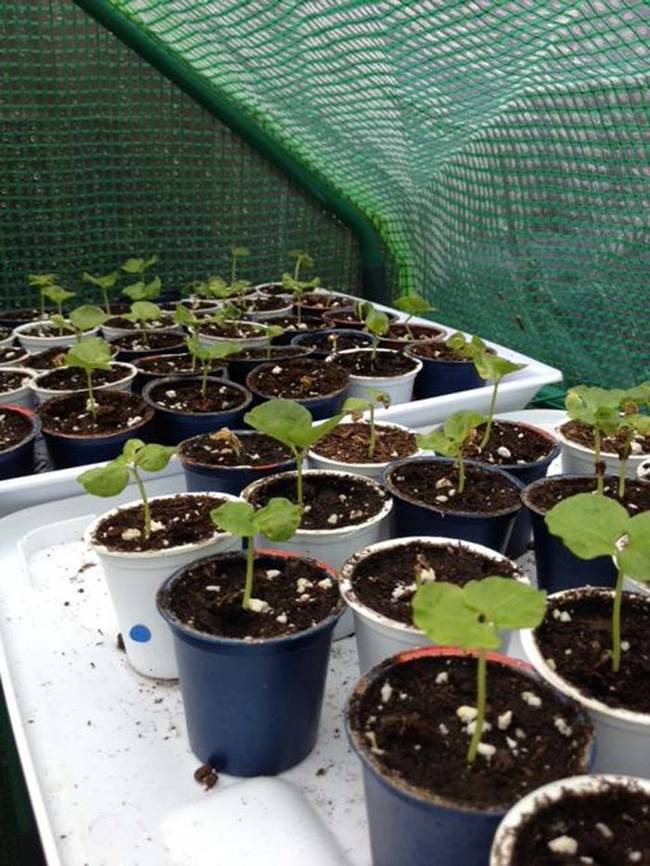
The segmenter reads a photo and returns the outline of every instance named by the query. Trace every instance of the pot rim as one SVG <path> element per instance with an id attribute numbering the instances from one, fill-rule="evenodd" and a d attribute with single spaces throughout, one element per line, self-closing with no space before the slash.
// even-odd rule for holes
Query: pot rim
<path id="1" fill-rule="evenodd" d="M 331 468 L 341 467 L 343 471 L 355 472 L 355 470 L 374 469 L 387 466 L 393 461 L 357 463 L 344 463 L 321 454 L 316 450 L 318 442 L 315 447 L 311 449 L 307 452 L 307 457 L 311 459 L 317 459 L 326 463 L 331 464 Z M 393 422 L 377 421 L 375 425 L 377 429 L 383 429 L 390 428 L 409 432 L 413 432 L 410 428 Z M 354 423 L 364 424 L 368 425 L 368 421 L 365 418 L 358 421 L 345 420 L 351 416 L 345 416 L 339 424 Z M 414 456 L 421 450 L 416 447 L 416 451 L 410 456 Z"/>
<path id="2" fill-rule="evenodd" d="M 40 431 L 40 419 L 34 411 L 23 406 L 15 404 L 8 403 L 4 404 L 0 404 L 0 410 L 9 410 L 24 416 L 30 421 L 31 429 L 29 433 L 21 440 L 8 448 L 0 450 L 0 458 L 10 454 L 16 450 L 34 440 Z"/>
<path id="3" fill-rule="evenodd" d="M 530 500 L 530 491 L 535 490 L 549 482 L 581 480 L 596 478 L 593 476 L 573 473 L 567 474 L 561 474 L 546 476 L 526 484 L 521 492 L 522 504 L 532 512 L 541 517 L 545 516 L 547 512 L 542 510 Z M 613 482 L 617 481 L 616 477 L 611 475 L 606 475 L 605 480 L 609 480 Z M 635 482 L 637 479 L 628 479 L 628 481 Z"/>
<path id="4" fill-rule="evenodd" d="M 389 342 L 405 343 L 410 344 L 414 342 L 432 342 L 439 343 L 447 336 L 448 332 L 443 326 L 435 324 L 431 322 L 426 323 L 419 321 L 412 323 L 412 327 L 422 329 L 426 331 L 437 331 L 439 336 L 426 340 L 411 340 L 397 336 L 391 336 L 389 333 L 379 338 L 380 346 L 382 341 Z M 390 327 L 397 326 L 405 326 L 405 320 L 398 320 L 390 323 Z"/>
<path id="5" fill-rule="evenodd" d="M 17 388 L 5 391 L 0 390 L 0 398 L 9 398 L 13 396 L 18 395 L 24 392 L 28 392 L 31 384 L 35 377 L 35 372 L 27 367 L 19 367 L 8 366 L 4 367 L 0 367 L 0 374 L 5 373 L 15 373 L 23 376 L 28 380 Z"/>
<path id="6" fill-rule="evenodd" d="M 364 618 L 404 634 L 424 635 L 423 631 L 415 626 L 391 618 L 377 611 L 359 599 L 354 589 L 353 576 L 359 564 L 376 553 L 416 543 L 435 547 L 462 546 L 499 564 L 508 563 L 518 572 L 517 580 L 530 585 L 530 581 L 525 573 L 510 558 L 484 545 L 466 540 L 441 536 L 408 536 L 399 538 L 392 538 L 369 545 L 356 552 L 344 563 L 339 573 L 339 587 L 341 594 L 347 605 Z"/>
<path id="7" fill-rule="evenodd" d="M 578 703 L 584 708 L 613 720 L 626 722 L 646 729 L 650 735 L 650 713 L 643 713 L 623 708 L 610 707 L 599 699 L 587 696 L 582 691 L 549 667 L 538 646 L 532 629 L 525 629 L 520 631 L 522 645 L 527 657 L 544 680 L 567 697 Z M 598 595 L 614 598 L 614 591 L 603 587 L 588 586 L 575 589 L 561 590 L 548 596 L 548 600 L 569 596 Z M 639 593 L 628 592 L 627 596 L 632 595 L 650 609 L 650 597 Z"/>
<path id="8" fill-rule="evenodd" d="M 338 315 L 347 313 L 351 311 L 354 312 L 355 307 L 353 301 L 349 305 L 338 307 L 330 311 L 326 311 L 322 314 L 325 321 L 329 322 L 327 316 L 331 316 L 332 319 L 336 319 Z M 387 316 L 389 320 L 389 323 L 398 323 L 403 321 L 398 313 L 391 310 L 382 310 Z M 361 326 L 365 325 L 364 321 L 359 319 L 357 320 Z M 365 299 L 357 298 L 358 301 L 362 301 Z"/>
<path id="9" fill-rule="evenodd" d="M 122 346 L 119 341 L 126 337 L 130 337 L 132 334 L 124 334 L 109 341 L 109 345 L 115 346 L 117 353 L 122 352 L 126 352 L 138 356 L 128 363 L 150 356 L 154 352 L 161 354 L 165 354 L 165 350 L 168 352 L 181 346 L 185 346 L 185 339 L 180 333 L 173 331 L 156 331 L 155 334 L 163 334 L 169 336 L 175 336 L 178 334 L 179 340 L 164 347 L 159 347 L 155 348 L 147 347 L 143 349 L 135 349 L 129 346 Z"/>
<path id="10" fill-rule="evenodd" d="M 96 517 L 85 529 L 83 537 L 84 543 L 101 556 L 116 559 L 141 562 L 148 560 L 164 559 L 195 550 L 200 550 L 229 535 L 229 533 L 217 530 L 209 537 L 200 541 L 157 550 L 137 551 L 116 551 L 93 540 L 93 535 L 100 523 L 111 516 L 120 512 L 141 504 L 141 499 L 134 499 L 122 505 L 116 506 Z M 180 493 L 164 494 L 152 497 L 149 501 L 151 503 L 162 500 L 183 497 L 193 498 L 204 497 L 230 501 L 240 501 L 240 497 L 231 494 L 206 491 L 198 492 L 191 492 L 185 491 Z"/>
<path id="11" fill-rule="evenodd" d="M 143 368 L 139 365 L 145 361 L 152 359 L 169 358 L 179 358 L 184 357 L 191 358 L 191 354 L 187 353 L 169 354 L 161 353 L 156 355 L 148 355 L 135 359 L 131 362 L 117 362 L 120 363 L 128 363 L 134 366 L 138 375 L 150 376 L 158 378 L 173 377 L 193 375 L 191 372 L 187 373 L 157 373 Z M 210 375 L 212 376 L 220 371 L 225 372 L 227 368 L 226 359 L 215 362 L 217 366 L 211 370 Z"/>
<path id="12" fill-rule="evenodd" d="M 312 332 L 304 332 L 292 335 L 290 345 L 299 345 L 308 339 L 312 339 L 316 336 L 328 336 L 332 334 L 336 334 L 357 336 L 361 335 L 367 339 L 366 345 L 370 346 L 372 342 L 372 337 L 369 333 L 358 329 L 348 328 L 339 328 L 334 327 L 330 328 L 326 328 Z M 363 349 L 363 346 L 358 347 Z M 331 351 L 327 354 L 332 354 Z M 317 348 L 315 351 L 319 351 Z"/>
<path id="13" fill-rule="evenodd" d="M 595 458 L 595 450 L 579 443 L 575 442 L 564 435 L 561 431 L 561 425 L 554 428 L 554 434 L 562 446 L 566 448 L 572 449 L 586 455 L 589 455 L 592 459 Z M 639 454 L 630 454 L 628 461 L 628 465 L 640 462 L 650 457 L 650 452 L 643 452 Z M 608 457 L 620 462 L 621 458 L 615 452 L 601 451 L 601 457 Z"/>
<path id="14" fill-rule="evenodd" d="M 395 485 L 391 482 L 390 473 L 396 470 L 407 461 L 435 462 L 453 465 L 454 459 L 423 454 L 394 461 L 388 465 L 383 474 L 383 483 L 392 495 L 410 504 L 445 516 L 449 515 L 480 520 L 500 517 L 518 512 L 522 506 L 520 499 L 517 505 L 511 508 L 504 508 L 494 512 L 474 512 L 462 511 L 457 509 L 438 507 L 421 502 L 411 496 L 395 490 Z M 521 481 L 500 468 L 472 460 L 465 460 L 463 464 L 489 472 L 506 476 L 507 480 L 517 488 L 520 495 L 524 485 Z"/>
<path id="15" fill-rule="evenodd" d="M 308 408 L 321 401 L 335 397 L 345 392 L 349 388 L 351 376 L 344 371 L 348 377 L 344 385 L 331 392 L 313 397 L 303 398 L 281 398 L 284 399 L 295 399 L 295 401 Z M 258 389 L 255 385 L 251 384 L 252 377 L 265 369 L 276 365 L 275 361 L 260 363 L 247 373 L 246 378 L 246 387 L 252 394 L 265 400 L 271 400 L 275 398 L 266 394 Z M 298 359 L 300 360 L 310 360 L 315 364 L 319 364 L 319 359 L 315 358 L 310 358 L 310 354 Z"/>
<path id="16" fill-rule="evenodd" d="M 425 365 L 429 363 L 434 364 L 473 365 L 472 359 L 456 359 L 420 357 L 415 355 L 416 359 L 421 361 Z M 439 339 L 437 340 L 423 340 L 413 341 L 411 345 L 407 346 L 402 352 L 411 358 L 415 353 L 412 351 L 421 345 L 439 344 L 444 341 Z"/>
<path id="17" fill-rule="evenodd" d="M 307 347 L 290 344 L 270 344 L 271 349 L 283 350 L 290 349 L 303 349 L 302 353 L 292 354 L 291 353 L 284 357 L 279 357 L 271 358 L 271 360 L 263 359 L 237 358 L 238 353 L 234 353 L 226 359 L 226 363 L 252 365 L 253 368 L 266 363 L 274 363 L 278 361 L 308 358 L 312 352 Z M 245 352 L 252 348 L 260 348 L 266 351 L 270 346 L 263 347 L 243 347 L 240 351 Z"/>
<path id="18" fill-rule="evenodd" d="M 519 427 L 535 433 L 539 435 L 547 441 L 551 447 L 550 453 L 534 461 L 518 463 L 498 464 L 483 464 L 486 465 L 493 465 L 502 470 L 508 473 L 540 466 L 548 465 L 560 455 L 560 444 L 553 433 L 528 422 L 517 421 L 495 418 L 494 421 L 502 425 Z M 438 425 L 434 429 L 440 429 L 443 425 Z M 483 462 L 474 459 L 474 462 Z M 552 476 L 556 478 L 559 476 Z"/>
<path id="19" fill-rule="evenodd" d="M 425 656 L 445 656 L 465 658 L 475 657 L 475 653 L 451 646 L 426 645 L 421 647 L 400 652 L 384 660 L 364 674 L 357 682 L 347 702 L 344 715 L 346 731 L 349 741 L 357 756 L 367 768 L 386 785 L 395 790 L 402 796 L 425 805 L 471 814 L 480 814 L 503 815 L 508 811 L 508 807 L 496 807 L 492 809 L 478 808 L 468 803 L 458 803 L 445 797 L 415 786 L 398 777 L 389 775 L 390 771 L 381 767 L 375 756 L 371 754 L 360 732 L 352 728 L 350 716 L 353 704 L 366 690 L 373 681 L 386 675 L 394 667 Z M 519 672 L 532 680 L 551 688 L 539 675 L 530 663 L 501 653 L 488 651 L 486 655 L 488 663 L 499 664 Z M 593 749 L 593 731 L 585 750 L 585 759 Z M 588 717 L 582 708 L 578 708 L 578 712 L 583 715 L 585 724 L 590 727 Z"/>
<path id="20" fill-rule="evenodd" d="M 297 529 L 294 537 L 301 537 L 310 536 L 318 539 L 335 540 L 337 536 L 346 536 L 374 525 L 389 515 L 393 508 L 393 497 L 387 494 L 378 482 L 365 476 L 361 476 L 350 472 L 316 469 L 307 469 L 302 472 L 303 478 L 328 475 L 351 477 L 356 481 L 360 481 L 381 492 L 384 503 L 379 512 L 361 523 L 335 527 L 331 529 Z M 260 487 L 267 485 L 279 477 L 297 476 L 297 470 L 273 474 L 254 481 L 242 489 L 240 496 L 248 502 L 251 494 Z"/>
<path id="21" fill-rule="evenodd" d="M 644 793 L 650 796 L 650 780 L 634 776 L 619 774 L 599 774 L 595 775 L 578 775 L 550 782 L 530 792 L 512 806 L 501 821 L 494 837 L 490 858 L 490 866 L 511 866 L 511 859 L 518 833 L 535 814 L 543 807 L 561 801 L 567 792 L 589 792 L 606 794 L 613 788 L 623 788 L 635 793 Z"/>
<path id="22" fill-rule="evenodd" d="M 295 463 L 294 459 L 290 454 L 284 462 L 263 464 L 240 464 L 233 466 L 224 466 L 205 463 L 187 456 L 181 450 L 183 446 L 196 440 L 204 438 L 208 434 L 201 433 L 181 441 L 177 447 L 177 455 L 179 460 L 183 465 L 191 469 L 196 466 L 213 469 L 217 472 L 240 471 L 244 470 L 255 471 L 267 470 L 278 466 L 282 466 L 286 463 Z M 248 429 L 244 430 L 233 430 L 232 432 L 239 437 L 255 434 L 260 435 L 264 435 L 255 430 Z"/>
<path id="23" fill-rule="evenodd" d="M 0 343 L 0 350 L 5 349 L 14 349 L 19 352 L 24 353 L 15 359 L 2 366 L 0 361 L 0 369 L 5 369 L 9 366 L 13 366 L 15 364 L 21 364 L 30 357 L 30 353 L 22 346 L 14 346 L 10 344 L 4 344 Z"/>
<path id="24" fill-rule="evenodd" d="M 362 383 L 372 381 L 394 383 L 416 377 L 423 367 L 422 362 L 409 356 L 410 359 L 415 363 L 415 367 L 411 370 L 406 372 L 390 376 L 368 375 L 364 375 L 353 373 L 349 373 L 351 383 L 352 382 Z M 348 355 L 352 353 L 365 353 L 373 351 L 372 347 L 361 347 L 353 349 L 347 349 L 330 356 L 333 360 L 340 355 Z M 378 348 L 376 353 L 381 354 L 389 353 L 396 355 L 403 354 L 397 350 L 382 348 Z M 327 362 L 332 363 L 328 358 Z"/>
<path id="25" fill-rule="evenodd" d="M 149 406 L 137 395 L 130 392 L 109 389 L 105 388 L 98 391 L 96 396 L 109 394 L 114 395 L 120 395 L 117 399 L 125 399 L 132 398 L 139 399 L 144 404 L 141 421 L 128 428 L 119 430 L 112 433 L 93 433 L 89 434 L 79 433 L 67 433 L 48 429 L 41 416 L 41 428 L 43 432 L 52 437 L 73 442 L 91 442 L 97 440 L 108 440 L 123 436 L 139 430 L 154 418 L 154 410 Z M 54 402 L 78 396 L 84 392 L 78 392 L 58 395 L 47 400 L 38 408 L 40 413 Z"/>
<path id="26" fill-rule="evenodd" d="M 193 381 L 199 383 L 203 380 L 201 376 L 192 376 L 180 375 L 178 376 L 168 376 L 156 378 L 144 384 L 142 388 L 141 395 L 147 406 L 156 412 L 165 413 L 175 416 L 192 417 L 198 417 L 203 418 L 209 416 L 217 418 L 233 412 L 242 411 L 248 408 L 253 398 L 249 390 L 234 382 L 213 376 L 208 376 L 207 381 L 217 383 L 238 391 L 242 398 L 242 402 L 234 407 L 213 412 L 198 413 L 168 408 L 160 405 L 149 395 L 152 389 L 167 383 L 177 385 L 182 382 Z"/>
<path id="27" fill-rule="evenodd" d="M 245 341 L 259 341 L 268 340 L 266 327 L 260 323 L 251 321 L 240 322 L 236 320 L 224 320 L 225 323 L 238 325 L 243 324 L 258 331 L 263 331 L 257 337 L 253 334 L 237 337 L 228 337 L 201 332 L 200 325 L 198 329 L 198 337 L 207 340 L 230 342 L 235 343 Z"/>
<path id="28" fill-rule="evenodd" d="M 76 336 L 74 330 L 68 334 L 47 336 L 33 335 L 29 334 L 26 330 L 27 329 L 49 323 L 49 320 L 37 320 L 17 325 L 13 330 L 15 337 L 21 336 L 29 340 L 42 341 L 45 348 L 47 348 L 47 343 L 52 340 L 69 339 L 75 340 Z M 82 332 L 82 336 L 92 336 L 98 333 L 100 327 L 95 327 Z"/>
<path id="29" fill-rule="evenodd" d="M 314 625 L 295 633 L 268 638 L 259 638 L 250 640 L 212 635 L 198 630 L 180 621 L 176 616 L 162 601 L 162 596 L 182 575 L 187 569 L 195 567 L 201 563 L 211 559 L 238 558 L 245 563 L 245 554 L 242 550 L 217 553 L 197 559 L 173 572 L 162 584 L 156 594 L 156 605 L 159 612 L 168 625 L 175 627 L 190 637 L 207 643 L 238 647 L 258 648 L 262 646 L 275 646 L 308 636 L 321 630 L 339 617 L 343 611 L 343 604 L 340 596 L 331 613 Z M 315 558 L 292 552 L 261 547 L 255 547 L 255 557 L 266 556 L 270 558 L 295 559 L 304 560 L 316 565 L 320 569 L 335 583 L 336 579 L 336 569 Z"/>
<path id="30" fill-rule="evenodd" d="M 39 384 L 40 380 L 62 368 L 58 368 L 36 372 L 28 386 L 41 396 L 48 395 L 43 399 L 48 399 L 52 397 L 76 394 L 86 392 L 85 388 L 71 390 L 47 388 Z M 98 390 L 117 389 L 119 385 L 123 385 L 133 381 L 138 372 L 135 366 L 127 362 L 110 360 L 111 367 L 124 367 L 128 368 L 127 374 L 115 381 L 102 386 L 94 386 L 94 390 Z"/>

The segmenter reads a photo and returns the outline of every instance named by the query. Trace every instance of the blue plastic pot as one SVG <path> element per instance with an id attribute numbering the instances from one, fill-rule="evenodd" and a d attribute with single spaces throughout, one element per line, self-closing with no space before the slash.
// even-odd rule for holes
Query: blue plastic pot
<path id="1" fill-rule="evenodd" d="M 237 356 L 231 356 L 227 362 L 229 380 L 245 386 L 248 374 L 257 367 L 267 362 L 266 357 L 248 360 L 237 359 Z M 310 351 L 305 347 L 289 346 L 277 346 L 273 345 L 272 349 L 280 350 L 271 357 L 271 363 L 282 363 L 300 357 L 304 357 L 310 355 Z"/>
<path id="2" fill-rule="evenodd" d="M 481 387 L 486 383 L 478 374 L 472 361 L 458 361 L 436 360 L 417 354 L 417 343 L 403 350 L 405 354 L 422 362 L 423 366 L 416 379 L 414 390 L 414 399 L 424 399 Z"/>
<path id="3" fill-rule="evenodd" d="M 346 398 L 350 386 L 348 380 L 347 384 L 336 392 L 319 397 L 295 400 L 310 411 L 314 420 L 323 420 L 336 414 L 341 408 Z M 267 368 L 272 368 L 274 363 L 260 365 L 246 377 L 246 386 L 253 395 L 256 404 L 262 403 L 273 398 L 257 389 L 253 383 L 254 378 L 258 371 Z"/>
<path id="4" fill-rule="evenodd" d="M 531 518 L 538 585 L 549 593 L 555 593 L 563 590 L 579 588 L 589 585 L 613 588 L 615 584 L 617 573 L 611 557 L 605 556 L 587 560 L 579 558 L 566 547 L 560 538 L 550 533 L 545 522 L 545 513 L 532 502 L 531 494 L 547 481 L 543 478 L 528 485 L 522 492 L 522 501 Z M 553 482 L 579 479 L 584 480 L 584 476 L 573 475 L 553 476 Z"/>
<path id="5" fill-rule="evenodd" d="M 145 385 L 142 392 L 143 400 L 155 411 L 154 428 L 156 442 L 167 445 L 177 445 L 182 441 L 197 435 L 213 432 L 225 426 L 235 428 L 240 425 L 244 415 L 252 403 L 252 395 L 242 386 L 229 382 L 225 383 L 222 379 L 215 377 L 208 377 L 208 382 L 220 385 L 227 384 L 229 388 L 237 390 L 241 395 L 241 402 L 236 408 L 219 412 L 187 413 L 162 407 L 151 396 L 152 389 L 167 384 L 171 388 L 180 383 L 191 381 L 196 383 L 198 388 L 202 380 L 200 376 L 172 377 L 174 376 L 155 380 Z"/>
<path id="6" fill-rule="evenodd" d="M 197 758 L 221 771 L 238 776 L 276 775 L 301 762 L 316 744 L 333 630 L 340 613 L 340 609 L 312 628 L 293 635 L 260 641 L 250 641 L 222 638 L 198 632 L 178 620 L 168 606 L 168 592 L 185 572 L 187 567 L 176 572 L 164 582 L 158 595 L 158 609 L 171 628 L 174 638 L 190 746 Z M 259 550 L 256 556 L 268 558 L 269 568 L 279 560 L 296 556 L 287 552 Z M 226 553 L 207 558 L 217 565 L 227 560 L 240 559 L 244 568 L 244 553 Z M 320 563 L 324 575 L 336 579 L 335 571 Z"/>
<path id="7" fill-rule="evenodd" d="M 352 746 L 362 763 L 373 866 L 488 866 L 491 845 L 498 825 L 512 803 L 502 809 L 488 810 L 474 809 L 412 787 L 380 766 L 370 751 L 363 731 L 354 728 L 354 704 L 370 684 L 380 676 L 383 680 L 392 668 L 423 656 L 464 656 L 464 652 L 448 647 L 422 647 L 393 656 L 374 668 L 360 680 L 348 705 L 346 716 L 346 728 Z M 516 659 L 489 652 L 488 659 L 491 664 L 497 663 L 519 670 L 534 681 L 539 681 L 531 666 Z M 585 773 L 589 765 L 593 747 L 585 753 Z"/>
<path id="8" fill-rule="evenodd" d="M 248 465 L 236 466 L 217 466 L 199 462 L 185 455 L 183 450 L 184 446 L 189 444 L 193 439 L 180 443 L 178 455 L 184 471 L 187 490 L 191 492 L 211 491 L 228 493 L 238 496 L 248 484 L 272 474 L 289 471 L 295 468 L 295 459 L 289 458 L 285 462 L 252 466 Z M 234 431 L 241 440 L 254 434 L 248 430 Z"/>
<path id="9" fill-rule="evenodd" d="M 168 373 L 162 374 L 150 372 L 136 365 L 138 372 L 133 382 L 132 387 L 133 392 L 137 393 L 141 393 L 145 385 L 151 382 L 159 381 L 160 379 L 172 376 L 175 378 L 180 377 L 185 377 L 192 374 L 187 372 L 181 373 Z M 226 378 L 226 365 L 218 366 L 212 369 L 210 374 L 212 378 Z M 181 354 L 179 353 L 167 353 L 164 355 L 152 355 L 147 357 L 152 358 L 156 358 L 165 357 L 170 354 Z M 140 357 L 139 360 L 144 360 Z"/>
<path id="10" fill-rule="evenodd" d="M 332 347 L 328 342 L 328 338 L 331 336 L 341 337 L 346 336 L 353 337 L 357 342 L 356 347 L 361 348 L 372 345 L 372 336 L 367 333 L 353 329 L 342 329 L 331 328 L 313 333 L 301 333 L 292 337 L 291 342 L 294 345 L 307 345 L 316 338 L 323 341 L 323 348 L 311 348 L 312 357 L 322 359 L 329 357 L 333 351 Z"/>
<path id="11" fill-rule="evenodd" d="M 36 414 L 25 407 L 11 404 L 3 404 L 1 409 L 21 416 L 30 422 L 31 430 L 24 439 L 10 448 L 0 451 L 0 481 L 21 476 L 32 474 L 34 467 L 34 447 L 36 437 L 40 430 L 40 422 Z"/>
<path id="12" fill-rule="evenodd" d="M 454 460 L 440 457 L 417 456 L 392 462 L 385 470 L 383 476 L 385 488 L 393 495 L 395 504 L 394 517 L 394 537 L 404 537 L 416 535 L 457 538 L 478 543 L 502 553 L 506 550 L 517 514 L 521 509 L 521 502 L 512 508 L 492 514 L 471 513 L 432 507 L 400 491 L 394 483 L 394 477 L 405 464 L 415 462 L 454 465 Z M 523 484 L 501 469 L 474 461 L 465 461 L 465 467 L 472 467 L 506 480 L 520 490 Z"/>
<path id="13" fill-rule="evenodd" d="M 138 438 L 152 442 L 151 433 L 154 411 L 143 403 L 137 411 L 143 419 L 125 430 L 109 435 L 100 434 L 88 435 L 71 433 L 63 434 L 48 429 L 43 422 L 42 427 L 42 434 L 46 444 L 51 461 L 55 469 L 67 468 L 111 460 L 120 454 L 124 443 L 131 438 Z M 96 400 L 101 400 L 102 396 L 109 393 L 113 396 L 120 395 L 120 399 L 132 399 L 133 395 L 127 392 L 103 390 L 95 393 Z M 45 402 L 41 408 L 41 412 L 46 408 L 68 397 L 58 397 Z"/>

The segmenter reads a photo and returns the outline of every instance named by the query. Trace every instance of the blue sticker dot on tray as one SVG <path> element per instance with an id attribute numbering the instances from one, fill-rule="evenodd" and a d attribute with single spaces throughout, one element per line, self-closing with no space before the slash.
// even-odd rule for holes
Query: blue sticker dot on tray
<path id="1" fill-rule="evenodd" d="M 130 629 L 129 635 L 132 640 L 143 643 L 151 640 L 151 631 L 145 625 L 137 624 Z"/>

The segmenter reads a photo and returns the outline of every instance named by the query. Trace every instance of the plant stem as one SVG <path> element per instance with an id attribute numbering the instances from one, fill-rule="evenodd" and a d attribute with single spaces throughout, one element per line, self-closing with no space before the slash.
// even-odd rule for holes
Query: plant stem
<path id="1" fill-rule="evenodd" d="M 246 556 L 246 568 L 244 592 L 242 606 L 247 611 L 250 607 L 250 600 L 252 595 L 253 585 L 254 557 L 254 536 L 251 536 L 246 539 L 247 543 Z"/>
<path id="2" fill-rule="evenodd" d="M 301 293 L 297 295 L 297 301 L 296 305 L 297 309 L 297 324 L 301 326 L 302 320 L 302 306 Z"/>
<path id="3" fill-rule="evenodd" d="M 621 499 L 625 494 L 626 478 L 626 474 L 627 466 L 631 451 L 631 445 L 634 433 L 633 429 L 629 428 L 627 437 L 624 444 L 623 453 L 624 456 L 620 458 L 619 476 L 618 485 L 618 495 Z"/>
<path id="4" fill-rule="evenodd" d="M 458 482 L 457 493 L 463 493 L 465 484 L 465 470 L 463 456 L 460 452 L 457 459 L 458 477 Z"/>
<path id="5" fill-rule="evenodd" d="M 371 358 L 371 364 L 374 365 L 376 359 L 377 351 L 379 343 L 379 336 L 373 335 L 372 353 Z"/>
<path id="6" fill-rule="evenodd" d="M 376 447 L 376 437 L 375 414 L 375 407 L 373 402 L 369 408 L 370 416 L 369 422 L 370 428 L 370 432 L 368 452 L 368 456 L 372 461 Z"/>
<path id="7" fill-rule="evenodd" d="M 612 669 L 615 673 L 619 671 L 620 667 L 621 651 L 621 611 L 623 592 L 623 574 L 621 569 L 618 569 L 615 587 L 612 621 Z"/>
<path id="8" fill-rule="evenodd" d="M 489 440 L 491 432 L 498 388 L 501 379 L 495 379 L 489 408 L 485 431 L 483 437 L 479 446 L 479 450 L 482 450 L 486 445 Z"/>
<path id="9" fill-rule="evenodd" d="M 601 434 L 599 429 L 595 426 L 594 431 L 594 441 L 595 463 L 595 467 L 597 483 L 597 493 L 600 495 L 604 495 L 604 479 L 602 471 L 601 458 Z"/>
<path id="10" fill-rule="evenodd" d="M 145 540 L 149 540 L 151 533 L 151 517 L 149 501 L 144 484 L 139 474 L 136 466 L 135 465 L 130 468 L 133 474 L 141 497 L 143 506 L 144 528 L 144 536 Z"/>
<path id="11" fill-rule="evenodd" d="M 294 280 L 297 282 L 299 278 L 299 275 L 301 263 L 301 258 L 299 255 L 296 260 L 296 263 L 294 271 Z"/>
<path id="12" fill-rule="evenodd" d="M 298 451 L 297 449 L 294 449 L 294 455 L 296 460 L 297 480 L 297 485 L 296 489 L 297 497 L 297 503 L 302 513 L 303 505 L 303 498 L 302 471 L 303 453 Z"/>
<path id="13" fill-rule="evenodd" d="M 478 714 L 476 718 L 474 731 L 467 754 L 467 761 L 471 764 L 475 760 L 483 731 L 485 717 L 486 703 L 486 654 L 485 650 L 479 650 L 478 655 L 477 680 L 477 706 Z"/>
<path id="14" fill-rule="evenodd" d="M 207 381 L 209 370 L 209 362 L 204 362 L 203 367 L 202 379 L 201 390 L 201 396 L 205 399 L 207 395 Z"/>
<path id="15" fill-rule="evenodd" d="M 103 295 L 104 307 L 106 312 L 110 317 L 111 312 L 108 294 L 108 290 L 104 288 L 101 289 Z"/>
<path id="16" fill-rule="evenodd" d="M 149 346 L 147 331 L 143 320 L 139 324 L 140 330 L 143 343 L 146 347 L 150 347 Z"/>
<path id="17" fill-rule="evenodd" d="M 408 337 L 409 340 L 413 340 L 413 335 L 410 329 L 409 324 L 413 314 L 412 314 L 407 317 L 407 318 L 404 324 Z"/>
<path id="18" fill-rule="evenodd" d="M 92 381 L 92 370 L 86 369 L 87 384 L 89 397 L 89 408 L 93 421 L 96 421 L 96 402 L 94 397 Z"/>

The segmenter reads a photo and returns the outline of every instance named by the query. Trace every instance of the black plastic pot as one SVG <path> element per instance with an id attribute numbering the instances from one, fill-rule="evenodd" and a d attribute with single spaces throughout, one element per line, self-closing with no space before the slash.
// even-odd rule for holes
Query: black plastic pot
<path id="1" fill-rule="evenodd" d="M 215 431 L 225 426 L 235 428 L 239 426 L 253 399 L 249 391 L 239 385 L 214 377 L 208 377 L 208 383 L 220 385 L 225 384 L 241 393 L 241 403 L 233 409 L 218 412 L 190 413 L 170 409 L 160 406 L 151 396 L 152 389 L 165 384 L 172 388 L 182 382 L 193 381 L 199 386 L 202 380 L 201 376 L 172 377 L 154 380 L 143 387 L 142 396 L 146 403 L 155 411 L 154 428 L 155 441 L 167 445 L 177 445 L 182 441 L 194 436 Z"/>
<path id="2" fill-rule="evenodd" d="M 2 409 L 19 415 L 29 421 L 31 425 L 31 430 L 25 438 L 10 448 L 0 451 L 0 481 L 31 474 L 34 469 L 34 448 L 36 436 L 40 430 L 40 422 L 36 414 L 25 407 L 11 404 L 2 404 Z"/>
<path id="3" fill-rule="evenodd" d="M 292 635 L 260 641 L 249 641 L 224 638 L 199 632 L 179 621 L 168 605 L 168 592 L 186 571 L 182 568 L 164 582 L 158 595 L 158 609 L 171 628 L 174 638 L 190 746 L 197 758 L 220 771 L 239 776 L 276 775 L 301 762 L 312 750 L 316 742 L 333 630 L 340 613 L 340 609 L 310 629 Z M 268 556 L 269 567 L 280 559 L 296 555 L 277 551 L 258 551 L 257 556 Z M 227 559 L 244 559 L 244 553 L 223 553 L 210 558 L 217 565 Z M 336 579 L 336 572 L 320 563 L 324 575 Z"/>
<path id="4" fill-rule="evenodd" d="M 394 537 L 405 537 L 417 535 L 450 537 L 478 543 L 500 552 L 505 552 L 518 513 L 521 507 L 520 503 L 513 508 L 494 513 L 471 513 L 433 507 L 401 492 L 395 484 L 393 478 L 406 463 L 413 462 L 433 462 L 453 466 L 454 461 L 446 458 L 429 456 L 416 456 L 392 462 L 386 469 L 383 476 L 385 488 L 393 495 L 395 504 L 394 517 Z M 522 483 L 501 469 L 474 461 L 465 461 L 465 465 L 507 480 L 519 489 L 523 488 Z"/>
<path id="5" fill-rule="evenodd" d="M 577 557 L 564 544 L 560 538 L 551 534 L 545 522 L 545 512 L 534 505 L 531 499 L 531 493 L 546 483 L 547 479 L 543 478 L 529 484 L 522 492 L 522 502 L 530 515 L 532 524 L 538 585 L 550 593 L 583 587 L 588 585 L 612 588 L 615 584 L 617 573 L 611 557 L 605 556 L 587 560 Z M 553 476 L 554 483 L 565 479 L 569 481 L 585 477 L 574 475 Z"/>
<path id="6" fill-rule="evenodd" d="M 424 399 L 482 387 L 485 383 L 476 370 L 472 362 L 464 360 L 453 361 L 428 358 L 418 353 L 418 344 L 414 343 L 403 350 L 405 354 L 422 362 L 423 366 L 415 381 L 414 394 L 415 399 Z"/>

